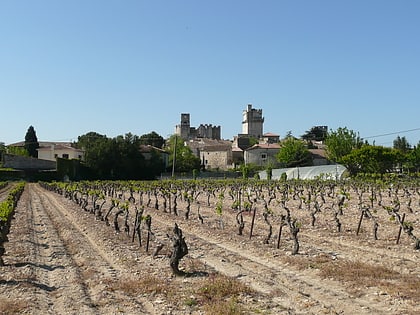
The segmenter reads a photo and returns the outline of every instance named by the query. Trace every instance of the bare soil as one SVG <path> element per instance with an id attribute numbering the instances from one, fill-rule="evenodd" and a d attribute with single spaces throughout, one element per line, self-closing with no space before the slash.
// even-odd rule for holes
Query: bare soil
<path id="1" fill-rule="evenodd" d="M 34 183 L 28 183 L 16 209 L 4 259 L 6 266 L 0 268 L 0 314 L 420 314 L 420 253 L 414 249 L 410 239 L 402 234 L 400 245 L 394 242 L 399 228 L 385 217 L 379 217 L 379 240 L 373 239 L 369 221 L 363 222 L 360 234 L 356 236 L 355 231 L 359 217 L 349 212 L 356 211 L 351 205 L 343 219 L 343 232 L 334 232 L 331 216 L 325 212 L 319 214 L 315 227 L 311 227 L 308 214 L 300 216 L 302 224 L 299 235 L 301 246 L 299 255 L 291 255 L 292 241 L 285 226 L 280 248 L 276 248 L 278 227 L 274 225 L 273 236 L 268 244 L 262 244 L 268 230 L 263 219 L 258 215 L 252 238 L 249 238 L 251 215 L 246 213 L 244 235 L 237 235 L 234 214 L 224 210 L 221 218 L 214 215 L 214 208 L 200 205 L 200 212 L 205 222 L 200 224 L 194 204 L 189 220 L 184 220 L 185 204 L 179 203 L 179 216 L 149 208 L 144 212 L 152 216 L 152 236 L 149 253 L 145 251 L 145 235 L 142 247 L 124 232 L 116 233 L 113 228 L 98 220 L 71 201 Z M 183 232 L 190 251 L 179 265 L 189 276 L 177 277 L 172 275 L 167 255 L 172 251 L 168 235 L 176 222 Z M 419 211 L 417 207 L 409 219 L 419 227 Z M 158 244 L 164 244 L 162 251 L 154 258 L 152 254 Z M 225 293 L 225 297 L 213 304 L 218 291 Z M 216 307 L 224 301 L 221 308 Z"/>

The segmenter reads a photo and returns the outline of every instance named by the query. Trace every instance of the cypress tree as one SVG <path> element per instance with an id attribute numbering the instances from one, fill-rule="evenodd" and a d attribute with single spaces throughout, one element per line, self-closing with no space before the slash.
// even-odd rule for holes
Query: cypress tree
<path id="1" fill-rule="evenodd" d="M 37 150 L 39 147 L 39 143 L 37 138 L 36 133 L 33 126 L 30 126 L 27 131 L 26 135 L 25 136 L 25 142 L 24 147 L 28 152 L 30 157 L 33 157 L 37 158 L 38 157 L 38 153 Z"/>

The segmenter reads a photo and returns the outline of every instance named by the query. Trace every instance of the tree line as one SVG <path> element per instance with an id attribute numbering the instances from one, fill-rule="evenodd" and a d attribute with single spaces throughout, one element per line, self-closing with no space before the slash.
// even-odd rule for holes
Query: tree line
<path id="1" fill-rule="evenodd" d="M 112 138 L 93 132 L 80 136 L 75 144 L 76 147 L 85 151 L 84 164 L 92 171 L 95 178 L 102 179 L 154 179 L 160 176 L 164 172 L 168 172 L 172 170 L 176 172 L 189 172 L 200 167 L 200 159 L 194 155 L 189 147 L 185 146 L 183 141 L 177 136 L 173 135 L 167 140 L 155 132 L 153 132 L 139 136 L 129 133 Z M 175 168 L 173 167 L 174 159 L 175 155 Z"/>
<path id="2" fill-rule="evenodd" d="M 80 163 L 85 169 L 83 178 L 90 179 L 154 179 L 164 172 L 189 173 L 194 171 L 198 172 L 202 166 L 200 160 L 178 135 L 173 135 L 166 140 L 153 130 L 152 132 L 140 136 L 129 133 L 112 138 L 95 132 L 89 132 L 78 137 L 77 141 L 71 144 L 76 148 L 83 149 L 85 153 L 84 160 Z M 314 141 L 322 142 L 325 146 L 327 158 L 330 162 L 344 165 L 352 177 L 361 174 L 383 174 L 393 172 L 420 173 L 420 142 L 412 147 L 405 138 L 398 136 L 394 141 L 392 148 L 370 144 L 361 138 L 358 133 L 345 127 L 336 130 L 326 131 L 325 127 L 313 127 L 299 138 L 295 138 L 290 131 L 280 142 L 280 149 L 276 156 L 277 164 L 282 167 L 312 166 L 313 162 L 309 149 L 314 147 Z M 34 127 L 30 125 L 25 136 L 25 143 L 23 147 L 6 147 L 0 143 L 0 152 L 36 157 L 39 144 Z M 253 165 L 239 165 L 239 170 L 249 170 Z M 274 165 L 267 165 L 271 169 Z"/>
<path id="3" fill-rule="evenodd" d="M 370 144 L 362 139 L 358 133 L 345 127 L 327 132 L 323 129 L 318 127 L 314 127 L 308 131 L 300 139 L 294 138 L 290 132 L 280 144 L 281 148 L 276 157 L 282 167 L 287 167 L 308 166 L 313 165 L 312 157 L 309 151 L 312 145 L 312 141 L 320 141 L 325 143 L 326 154 L 327 158 L 330 162 L 344 165 L 348 170 L 351 176 L 355 176 L 361 174 L 383 174 L 396 171 L 401 172 L 414 172 L 418 173 L 420 170 L 420 142 L 416 145 L 412 147 L 408 142 L 406 138 L 398 136 L 394 141 L 392 148 Z"/>

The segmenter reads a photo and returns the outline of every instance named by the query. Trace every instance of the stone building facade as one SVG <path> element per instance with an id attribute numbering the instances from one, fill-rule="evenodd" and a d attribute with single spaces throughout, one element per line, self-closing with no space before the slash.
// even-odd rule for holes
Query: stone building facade
<path id="1" fill-rule="evenodd" d="M 205 169 L 225 170 L 233 167 L 232 148 L 231 146 L 211 146 L 203 148 L 200 152 L 200 158 Z"/>
<path id="2" fill-rule="evenodd" d="M 84 151 L 73 147 L 70 143 L 50 143 L 44 142 L 40 143 L 40 147 L 37 149 L 38 153 L 38 159 L 54 161 L 58 158 L 84 160 Z"/>
<path id="3" fill-rule="evenodd" d="M 196 138 L 185 142 L 186 144 L 196 156 L 200 158 L 202 167 L 208 170 L 212 169 L 225 170 L 233 167 L 232 142 L 225 140 L 219 140 L 203 138 Z"/>
<path id="4" fill-rule="evenodd" d="M 277 143 L 270 144 L 256 144 L 249 148 L 244 151 L 244 160 L 245 164 L 253 164 L 259 166 L 264 166 L 269 165 L 276 166 L 278 163 L 276 157 L 280 149 L 280 145 Z"/>
<path id="5" fill-rule="evenodd" d="M 198 138 L 203 138 L 219 140 L 221 139 L 221 126 L 214 126 L 211 124 L 202 124 L 197 128 L 191 127 L 190 120 L 190 113 L 181 113 L 181 119 L 180 124 L 176 125 L 175 130 L 175 134 L 181 137 L 182 139 L 187 140 Z"/>
<path id="6" fill-rule="evenodd" d="M 242 128 L 242 134 L 251 136 L 252 137 L 259 139 L 263 136 L 263 128 L 264 118 L 262 113 L 262 109 L 258 109 L 252 108 L 252 104 L 248 104 L 247 109 L 243 111 Z"/>

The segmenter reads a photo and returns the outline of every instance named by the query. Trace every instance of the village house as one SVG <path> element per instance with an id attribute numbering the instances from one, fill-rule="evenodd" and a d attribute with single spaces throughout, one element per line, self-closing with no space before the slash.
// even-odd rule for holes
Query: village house
<path id="1" fill-rule="evenodd" d="M 265 143 L 270 144 L 279 143 L 280 139 L 280 136 L 278 134 L 270 133 L 265 133 L 262 137 L 260 143 Z"/>
<path id="2" fill-rule="evenodd" d="M 186 145 L 190 148 L 195 155 L 200 158 L 202 167 L 207 170 L 214 169 L 221 170 L 225 170 L 233 168 L 232 142 L 225 140 L 219 140 L 204 138 L 197 138 L 186 141 Z"/>
<path id="3" fill-rule="evenodd" d="M 156 158 L 157 155 L 162 161 L 163 165 L 165 169 L 168 167 L 169 163 L 169 153 L 166 151 L 160 148 L 150 145 L 141 145 L 139 150 L 145 159 L 146 161 L 150 161 L 152 159 Z"/>
<path id="4" fill-rule="evenodd" d="M 62 143 L 44 142 L 40 142 L 40 147 L 37 149 L 38 153 L 38 159 L 54 161 L 58 158 L 71 159 L 84 160 L 84 150 L 79 149 L 75 148 L 70 143 L 60 142 Z"/>
<path id="5" fill-rule="evenodd" d="M 39 147 L 37 150 L 38 154 L 37 158 L 41 160 L 56 161 L 57 158 L 72 159 L 84 160 L 84 150 L 78 149 L 72 146 L 71 142 L 51 142 L 41 141 L 37 143 L 39 143 Z M 24 148 L 26 142 L 23 141 L 7 145 L 13 147 L 17 147 Z"/>
<path id="6" fill-rule="evenodd" d="M 316 166 L 326 165 L 330 164 L 330 163 L 326 156 L 326 150 L 322 148 L 317 148 L 319 149 L 309 149 L 308 151 L 311 153 L 313 161 L 313 165 Z"/>
<path id="7" fill-rule="evenodd" d="M 270 165 L 275 166 L 278 164 L 276 156 L 280 149 L 280 145 L 277 143 L 260 143 L 252 146 L 244 151 L 244 160 L 245 164 L 253 164 L 259 166 L 263 166 Z"/>

